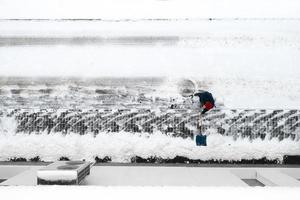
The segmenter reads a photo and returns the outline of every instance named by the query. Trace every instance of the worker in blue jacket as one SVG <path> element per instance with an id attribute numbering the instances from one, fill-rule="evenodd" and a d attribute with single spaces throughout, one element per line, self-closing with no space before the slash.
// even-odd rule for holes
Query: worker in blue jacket
<path id="1" fill-rule="evenodd" d="M 205 114 L 208 111 L 212 109 L 215 105 L 215 101 L 211 93 L 207 91 L 203 91 L 201 90 L 193 94 L 193 96 L 198 96 L 200 100 L 200 106 L 201 106 L 203 110 L 202 110 L 201 114 Z"/>

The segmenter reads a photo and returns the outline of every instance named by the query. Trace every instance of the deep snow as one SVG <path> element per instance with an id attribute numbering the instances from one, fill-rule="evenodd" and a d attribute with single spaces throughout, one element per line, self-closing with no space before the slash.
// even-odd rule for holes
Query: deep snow
<path id="1" fill-rule="evenodd" d="M 163 21 L 150 20 L 146 21 L 126 21 L 118 22 L 96 21 L 0 21 L 0 54 L 1 62 L 0 75 L 5 76 L 72 76 L 89 77 L 116 76 L 120 77 L 145 76 L 190 77 L 200 78 L 207 77 L 211 79 L 218 78 L 240 78 L 251 79 L 260 78 L 264 80 L 277 80 L 298 79 L 300 75 L 298 66 L 299 62 L 300 34 L 300 20 L 177 20 Z M 22 40 L 14 45 L 16 37 Z M 34 43 L 30 39 L 35 37 L 39 39 Z M 50 38 L 51 40 L 43 43 L 43 38 Z M 59 43 L 55 42 L 55 38 L 60 38 Z M 76 42 L 76 38 L 81 38 L 80 42 Z"/>
<path id="2" fill-rule="evenodd" d="M 112 162 L 129 162 L 136 156 L 144 158 L 148 158 L 156 156 L 165 159 L 181 156 L 191 159 L 212 160 L 224 160 L 259 159 L 265 157 L 271 160 L 277 159 L 281 162 L 284 155 L 295 154 L 300 154 L 300 148 L 299 141 L 294 141 L 287 139 L 280 141 L 275 138 L 271 140 L 264 140 L 256 139 L 251 142 L 247 139 L 239 139 L 234 141 L 232 137 L 228 137 L 217 134 L 211 134 L 208 138 L 206 147 L 196 146 L 194 141 L 190 139 L 174 138 L 158 132 L 153 134 L 134 134 L 126 132 L 120 132 L 118 133 L 100 133 L 95 137 L 91 134 L 82 135 L 76 134 L 70 134 L 64 135 L 60 133 L 45 134 L 15 134 L 9 133 L 0 135 L 0 160 L 6 160 L 13 158 L 26 158 L 28 160 L 37 156 L 44 161 L 53 161 L 65 157 L 74 160 L 84 159 L 92 161 L 97 157 L 102 158 L 107 156 L 111 158 Z"/>
<path id="3" fill-rule="evenodd" d="M 175 86 L 179 78 L 189 78 L 198 83 L 198 88 L 212 91 L 218 101 L 224 104 L 226 108 L 289 109 L 300 109 L 299 83 L 300 77 L 299 65 L 300 61 L 300 19 L 285 19 L 277 20 L 267 19 L 237 20 L 231 19 L 211 20 L 188 19 L 186 20 L 166 20 L 102 21 L 0 21 L 0 62 L 1 90 L 6 95 L 7 89 L 18 89 L 19 86 L 7 86 L 5 76 L 16 76 L 39 77 L 50 76 L 79 77 L 84 81 L 91 77 L 165 77 L 164 82 L 158 86 L 150 85 L 149 90 L 145 94 L 149 96 L 176 97 L 178 92 Z M 55 89 L 57 97 L 66 95 L 69 85 L 64 83 Z M 19 95 L 26 97 L 26 92 Z M 48 88 L 39 85 L 35 87 Z"/>
<path id="4" fill-rule="evenodd" d="M 51 105 L 51 100 L 55 99 L 59 103 L 63 103 L 62 109 L 74 109 L 73 101 L 86 108 L 98 101 L 87 101 L 86 96 L 93 95 L 97 97 L 96 90 L 101 93 L 112 90 L 121 96 L 128 93 L 128 87 L 114 88 L 109 84 L 80 87 L 67 79 L 65 83 L 54 85 L 41 83 L 37 85 L 8 84 L 7 77 L 16 76 L 25 76 L 34 82 L 34 77 L 53 76 L 80 76 L 82 82 L 89 81 L 91 77 L 125 77 L 130 78 L 138 76 L 167 77 L 158 84 L 153 85 L 143 82 L 148 87 L 141 87 L 137 83 L 131 94 L 138 94 L 146 91 L 141 98 L 148 99 L 163 98 L 180 100 L 176 85 L 180 77 L 189 78 L 197 84 L 198 88 L 211 91 L 225 108 L 290 109 L 300 109 L 299 84 L 300 73 L 299 69 L 300 57 L 300 21 L 296 19 L 272 20 L 230 20 L 179 20 L 153 21 L 149 20 L 113 22 L 103 21 L 75 22 L 65 21 L 0 21 L 0 42 L 1 108 L 24 107 L 31 109 L 38 109 L 41 102 Z M 110 156 L 112 161 L 129 162 L 130 158 L 136 156 L 146 157 L 153 156 L 168 158 L 183 156 L 193 159 L 225 159 L 234 160 L 260 158 L 277 159 L 281 160 L 284 154 L 299 154 L 299 140 L 285 139 L 279 142 L 276 138 L 269 140 L 256 139 L 250 142 L 246 139 L 238 139 L 234 141 L 232 137 L 223 136 L 213 133 L 208 137 L 208 147 L 196 147 L 194 140 L 170 137 L 159 132 L 152 134 L 134 134 L 126 132 L 112 133 L 101 133 L 94 137 L 90 134 L 81 135 L 70 133 L 65 136 L 61 133 L 37 134 L 16 133 L 14 121 L 8 122 L 9 128 L 2 129 L 0 143 L 1 161 L 14 157 L 32 158 L 38 156 L 43 160 L 55 160 L 63 156 L 76 159 Z M 77 92 L 83 89 L 86 93 Z"/>

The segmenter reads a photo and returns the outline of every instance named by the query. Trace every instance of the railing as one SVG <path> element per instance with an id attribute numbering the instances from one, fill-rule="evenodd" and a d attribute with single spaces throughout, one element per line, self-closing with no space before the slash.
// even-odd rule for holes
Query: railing
<path id="1" fill-rule="evenodd" d="M 198 133 L 216 133 L 237 138 L 241 137 L 253 139 L 257 138 L 266 139 L 277 138 L 280 140 L 287 138 L 298 141 L 300 137 L 300 110 L 246 110 L 242 109 L 234 110 L 220 110 L 216 109 L 209 112 L 202 117 L 199 124 L 200 114 L 194 110 L 184 109 L 170 109 L 158 111 L 154 111 L 150 109 L 126 109 L 112 110 L 108 109 L 98 110 L 66 110 L 57 111 L 55 110 L 20 110 L 0 111 L 0 117 L 10 117 L 15 119 L 17 123 L 17 133 L 33 133 L 38 134 L 44 132 L 50 133 L 57 132 L 64 134 L 73 133 L 84 134 L 91 133 L 95 135 L 110 132 L 120 132 L 122 131 L 136 133 L 152 133 L 159 131 L 174 137 L 181 137 L 186 138 Z"/>

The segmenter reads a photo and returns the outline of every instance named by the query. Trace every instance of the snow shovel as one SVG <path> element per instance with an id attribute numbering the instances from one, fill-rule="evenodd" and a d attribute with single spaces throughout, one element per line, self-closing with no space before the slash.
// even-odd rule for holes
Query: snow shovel
<path id="1" fill-rule="evenodd" d="M 206 143 L 207 136 L 202 134 L 202 117 L 200 113 L 199 123 L 198 121 L 199 130 L 198 134 L 196 136 L 196 145 L 199 146 L 207 146 L 207 141 Z"/>

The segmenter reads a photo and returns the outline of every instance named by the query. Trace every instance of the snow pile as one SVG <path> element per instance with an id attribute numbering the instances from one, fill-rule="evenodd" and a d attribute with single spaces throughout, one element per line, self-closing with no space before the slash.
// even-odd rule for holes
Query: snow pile
<path id="1" fill-rule="evenodd" d="M 17 122 L 14 118 L 10 117 L 8 117 L 4 116 L 0 118 L 0 134 L 3 135 L 1 134 L 7 135 L 11 134 L 16 133 L 17 127 Z"/>
<path id="2" fill-rule="evenodd" d="M 230 137 L 223 136 L 218 134 L 210 134 L 207 141 L 208 147 L 200 147 L 195 145 L 195 141 L 188 139 L 176 138 L 157 132 L 153 134 L 134 134 L 126 132 L 120 132 L 118 133 L 100 133 L 95 137 L 91 134 L 84 135 L 74 134 L 73 133 L 65 135 L 59 133 L 43 134 L 21 134 L 1 133 L 0 138 L 0 160 L 7 160 L 11 158 L 23 158 L 30 159 L 38 156 L 42 161 L 52 161 L 57 160 L 61 157 L 67 157 L 73 160 L 78 160 L 83 159 L 90 160 L 94 160 L 96 156 L 103 158 L 107 156 L 114 162 L 129 162 L 132 157 L 138 156 L 143 158 L 156 157 L 160 157 L 164 159 L 173 158 L 177 156 L 182 156 L 191 159 L 212 160 L 210 159 L 225 160 L 258 159 L 265 157 L 268 159 L 275 159 L 282 160 L 284 155 L 293 154 L 300 154 L 300 146 L 299 141 L 294 141 L 287 139 L 280 141 L 276 139 L 268 140 L 263 140 L 257 139 L 250 142 L 248 139 L 239 139 L 235 141 Z"/>

